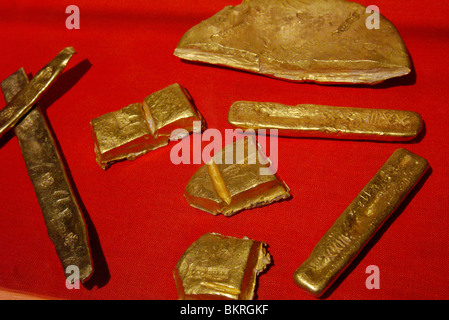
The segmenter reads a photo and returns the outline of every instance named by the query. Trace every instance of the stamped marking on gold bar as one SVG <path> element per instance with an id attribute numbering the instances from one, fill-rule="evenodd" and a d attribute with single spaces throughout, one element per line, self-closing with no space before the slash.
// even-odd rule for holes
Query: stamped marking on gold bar
<path id="1" fill-rule="evenodd" d="M 297 269 L 294 275 L 294 280 L 297 285 L 315 296 L 321 296 L 345 269 L 391 214 L 400 204 L 428 169 L 428 162 L 423 158 L 405 149 L 398 149 L 387 161 L 320 240 L 304 263 Z"/>
<path id="2" fill-rule="evenodd" d="M 414 139 L 422 130 L 423 124 L 421 116 L 417 112 L 396 110 L 340 107 L 304 104 L 306 105 L 290 106 L 277 103 L 239 101 L 232 104 L 228 114 L 228 122 L 235 127 L 247 129 L 279 129 L 278 133 L 282 136 L 364 140 L 397 141 L 405 141 Z"/>
<path id="3" fill-rule="evenodd" d="M 8 130 L 18 123 L 19 120 L 29 111 L 40 96 L 51 84 L 55 80 L 65 67 L 75 52 L 75 51 L 71 46 L 63 50 L 49 63 L 41 70 L 36 75 L 32 80 L 23 87 L 21 89 L 8 103 L 0 112 L 0 137 Z"/>

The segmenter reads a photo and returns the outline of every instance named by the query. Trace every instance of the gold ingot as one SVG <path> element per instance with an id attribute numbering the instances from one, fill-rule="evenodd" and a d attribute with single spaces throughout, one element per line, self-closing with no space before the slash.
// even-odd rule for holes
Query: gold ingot
<path id="1" fill-rule="evenodd" d="M 87 280 L 93 272 L 93 267 L 87 231 L 82 212 L 75 196 L 70 182 L 68 178 L 53 137 L 49 129 L 45 118 L 39 106 L 35 105 L 33 109 L 18 122 L 13 129 L 19 143 L 28 173 L 36 194 L 44 219 L 49 237 L 53 243 L 65 273 L 67 267 L 72 266 L 78 267 L 81 282 Z M 1 82 L 1 87 L 7 103 L 28 84 L 28 79 L 23 68 Z"/>
<path id="2" fill-rule="evenodd" d="M 375 84 L 390 78 L 403 76 L 411 72 L 411 63 L 407 49 L 401 37 L 392 23 L 379 14 L 379 29 L 366 26 L 372 17 L 365 6 L 345 0 L 244 0 L 240 5 L 227 7 L 210 18 L 195 26 L 185 33 L 174 52 L 175 55 L 183 59 L 220 65 L 293 81 L 307 81 L 325 83 Z"/>
<path id="3" fill-rule="evenodd" d="M 287 185 L 279 180 L 275 174 L 261 174 L 261 170 L 269 170 L 270 165 L 262 151 L 252 137 L 245 137 L 225 147 L 213 157 L 211 164 L 207 164 L 199 169 L 192 177 L 186 186 L 185 197 L 191 206 L 215 215 L 222 214 L 229 217 L 243 210 L 264 206 L 290 197 L 290 190 Z"/>
<path id="4" fill-rule="evenodd" d="M 64 49 L 50 62 L 41 69 L 32 80 L 23 87 L 21 89 L 8 103 L 0 112 L 0 137 L 7 131 L 16 125 L 25 114 L 30 110 L 41 95 L 61 73 L 75 52 L 74 47 L 69 47 Z"/>
<path id="5" fill-rule="evenodd" d="M 204 129 L 205 124 L 200 114 L 193 105 L 192 100 L 185 89 L 178 84 L 173 84 L 145 98 L 143 103 L 135 103 L 114 112 L 108 113 L 92 120 L 91 125 L 95 146 L 96 160 L 102 169 L 106 169 L 115 162 L 127 159 L 132 160 L 147 153 L 152 150 L 168 145 L 176 129 L 184 129 L 190 133 L 194 131 L 194 121 L 201 121 L 202 125 L 200 131 Z M 183 137 L 175 134 L 175 140 Z"/>
<path id="6" fill-rule="evenodd" d="M 186 251 L 179 260 L 173 272 L 179 300 L 250 300 L 254 299 L 256 287 L 257 277 L 271 262 L 271 255 L 267 252 L 265 243 L 246 238 L 240 239 L 229 237 L 214 233 L 207 233 L 194 242 Z"/>
<path id="7" fill-rule="evenodd" d="M 314 296 L 321 296 L 355 258 L 366 244 L 404 199 L 425 173 L 429 166 L 425 159 L 405 149 L 398 149 L 393 154 L 335 222 L 320 240 L 304 263 L 297 269 L 294 275 L 294 280 L 296 284 Z"/>
<path id="8" fill-rule="evenodd" d="M 423 124 L 421 116 L 417 112 L 396 110 L 325 106 L 309 104 L 294 106 L 285 105 L 277 103 L 239 101 L 232 104 L 228 114 L 228 122 L 235 127 L 254 130 L 265 129 L 277 129 L 279 136 L 328 138 L 339 139 L 397 141 L 405 141 L 414 139 L 422 130 Z"/>

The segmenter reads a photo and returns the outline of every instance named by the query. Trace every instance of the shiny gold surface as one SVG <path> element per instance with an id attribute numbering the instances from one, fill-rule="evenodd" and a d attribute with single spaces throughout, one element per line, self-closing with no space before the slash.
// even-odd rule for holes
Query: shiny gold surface
<path id="1" fill-rule="evenodd" d="M 67 176 L 54 140 L 39 106 L 36 106 L 13 128 L 19 142 L 24 160 L 40 206 L 43 214 L 49 237 L 53 243 L 64 270 L 71 265 L 79 267 L 81 282 L 87 279 L 92 275 L 93 268 L 86 227 L 83 216 Z M 24 70 L 20 69 L 1 83 L 1 87 L 7 102 L 12 99 L 29 82 Z"/>
<path id="2" fill-rule="evenodd" d="M 366 21 L 370 15 L 366 13 L 366 7 L 353 2 L 342 0 L 244 0 L 240 5 L 227 7 L 213 16 L 190 29 L 181 39 L 174 54 L 183 59 L 221 65 L 294 81 L 308 81 L 326 83 L 335 83 L 374 84 L 390 78 L 406 75 L 411 72 L 411 62 L 405 45 L 393 24 L 380 15 L 380 29 L 367 29 Z"/>
<path id="3" fill-rule="evenodd" d="M 213 160 L 212 160 L 208 163 L 207 163 L 209 175 L 217 193 L 220 197 L 222 199 L 226 202 L 227 205 L 230 205 L 232 198 L 224 180 L 217 166 Z"/>
<path id="4" fill-rule="evenodd" d="M 271 262 L 271 257 L 267 251 L 265 243 L 246 238 L 240 239 L 209 233 L 202 236 L 189 247 L 178 262 L 173 272 L 178 293 L 180 300 L 206 299 L 249 300 L 254 299 L 257 277 Z"/>
<path id="5" fill-rule="evenodd" d="M 278 129 L 278 134 L 282 136 L 330 138 L 337 139 L 345 139 L 395 141 L 402 141 L 411 140 L 419 134 L 423 126 L 423 121 L 418 113 L 409 111 L 339 107 L 315 105 L 304 105 L 292 106 L 275 103 L 238 101 L 232 104 L 228 114 L 228 122 L 235 127 L 246 129 Z"/>
<path id="6" fill-rule="evenodd" d="M 178 84 L 173 84 L 146 97 L 143 103 L 135 103 L 114 112 L 108 113 L 92 120 L 91 124 L 93 137 L 95 144 L 96 159 L 101 168 L 106 169 L 115 162 L 126 159 L 133 160 L 140 156 L 145 154 L 152 150 L 165 146 L 169 143 L 171 134 L 176 129 L 184 129 L 190 133 L 194 130 L 193 121 L 201 121 L 204 129 L 204 122 L 200 114 L 194 106 L 186 90 Z"/>
<path id="7" fill-rule="evenodd" d="M 405 149 L 398 149 L 387 161 L 319 241 L 306 261 L 297 269 L 294 275 L 294 280 L 297 285 L 313 295 L 318 296 L 322 295 L 357 255 L 369 240 L 404 199 L 411 190 L 418 182 L 428 168 L 428 162 L 423 158 Z"/>
<path id="8" fill-rule="evenodd" d="M 186 186 L 185 197 L 191 206 L 210 213 L 214 215 L 222 214 L 229 217 L 243 210 L 264 206 L 290 197 L 289 188 L 274 175 L 261 175 L 259 170 L 270 166 L 260 161 L 266 157 L 251 138 L 246 137 L 227 146 L 213 157 L 213 161 L 216 165 L 216 169 L 221 177 L 230 196 L 229 204 L 220 195 L 222 187 L 217 188 L 213 181 L 209 170 L 210 166 L 206 165 L 200 168 L 192 177 Z M 237 150 L 244 150 L 242 159 L 237 159 Z M 233 161 L 226 161 L 230 159 Z"/>
<path id="9" fill-rule="evenodd" d="M 32 107 L 42 93 L 46 90 L 62 71 L 65 67 L 75 52 L 75 51 L 71 46 L 62 50 L 55 58 L 36 74 L 36 76 L 16 94 L 0 112 L 0 137 L 8 130 L 12 128 Z"/>

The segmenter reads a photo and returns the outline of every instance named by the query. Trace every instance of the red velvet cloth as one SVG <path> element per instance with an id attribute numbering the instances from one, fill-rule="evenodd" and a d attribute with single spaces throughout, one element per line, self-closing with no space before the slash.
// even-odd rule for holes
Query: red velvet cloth
<path id="1" fill-rule="evenodd" d="M 182 35 L 190 28 L 228 5 L 238 5 L 240 0 L 130 1 L 8 1 L 2 1 L 0 13 L 0 41 L 1 45 L 0 78 L 4 79 L 21 67 L 33 75 L 66 46 L 73 46 L 78 52 L 59 79 L 48 91 L 41 100 L 86 213 L 96 270 L 92 282 L 78 290 L 67 290 L 62 268 L 46 232 L 46 228 L 16 138 L 10 134 L 0 139 L 0 287 L 49 297 L 75 299 L 177 299 L 172 271 L 177 261 L 190 244 L 206 232 L 214 232 L 237 237 L 247 236 L 267 243 L 274 262 L 270 269 L 259 278 L 258 299 L 315 299 L 295 285 L 292 278 L 294 272 L 306 258 L 320 238 L 395 150 L 404 147 L 426 158 L 432 167 L 430 174 L 356 260 L 331 291 L 326 299 L 449 299 L 448 255 L 449 205 L 448 186 L 449 114 L 448 109 L 449 9 L 445 1 L 397 0 L 358 1 L 365 5 L 376 4 L 382 13 L 396 25 L 411 54 L 416 74 L 371 87 L 339 86 L 293 83 L 229 69 L 183 62 L 172 54 Z M 409 110 L 420 112 L 425 122 L 425 131 L 417 141 L 407 144 L 283 138 L 279 140 L 279 177 L 291 187 L 292 200 L 240 213 L 230 218 L 214 216 L 190 207 L 183 196 L 185 185 L 200 165 L 175 165 L 170 162 L 171 145 L 152 152 L 136 160 L 118 163 L 105 172 L 96 164 L 89 122 L 96 117 L 142 100 L 146 96 L 175 82 L 187 87 L 210 128 L 228 129 L 227 112 L 233 102 L 239 100 L 268 101 L 293 105 L 307 103 L 340 106 Z M 67 30 L 65 8 L 74 3 L 80 8 L 80 30 Z M 380 290 L 368 290 L 365 285 L 366 267 L 376 265 L 380 270 Z"/>

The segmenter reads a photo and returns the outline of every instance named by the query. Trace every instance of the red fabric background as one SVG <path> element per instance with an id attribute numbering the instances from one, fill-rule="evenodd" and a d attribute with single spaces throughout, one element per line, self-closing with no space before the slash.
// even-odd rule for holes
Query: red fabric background
<path id="1" fill-rule="evenodd" d="M 449 299 L 448 254 L 449 206 L 448 185 L 449 115 L 448 109 L 449 10 L 444 1 L 358 1 L 365 5 L 376 4 L 383 14 L 397 26 L 413 58 L 416 74 L 372 87 L 331 86 L 293 83 L 226 69 L 183 62 L 172 54 L 182 35 L 191 27 L 228 5 L 237 5 L 241 0 L 129 1 L 13 1 L 2 1 L 0 13 L 0 79 L 5 78 L 22 66 L 33 75 L 66 46 L 73 46 L 78 52 L 58 81 L 41 100 L 85 209 L 96 263 L 94 281 L 79 290 L 66 290 L 64 274 L 50 240 L 15 137 L 8 135 L 0 139 L 0 287 L 50 297 L 76 299 L 177 299 L 172 270 L 181 255 L 189 245 L 206 232 L 216 232 L 235 237 L 247 236 L 268 243 L 275 264 L 259 280 L 258 299 L 315 299 L 294 285 L 292 275 L 309 254 L 318 240 L 397 147 L 404 147 L 428 159 L 433 169 L 423 183 L 401 208 L 332 290 L 326 299 Z M 244 212 L 230 218 L 216 217 L 190 207 L 183 196 L 185 185 L 200 165 L 172 165 L 169 155 L 172 144 L 133 161 L 128 161 L 114 165 L 106 172 L 101 170 L 95 161 L 89 121 L 103 114 L 143 100 L 145 96 L 176 82 L 186 87 L 211 128 L 227 129 L 227 109 L 236 100 L 268 101 L 289 104 L 309 103 L 340 106 L 410 110 L 420 112 L 427 127 L 419 140 L 408 144 L 299 139 L 279 139 L 279 176 L 290 186 L 293 196 L 292 200 Z M 65 7 L 75 3 L 81 10 L 81 30 L 66 30 Z M 366 269 L 370 264 L 380 267 L 380 290 L 369 290 L 365 287 Z"/>

